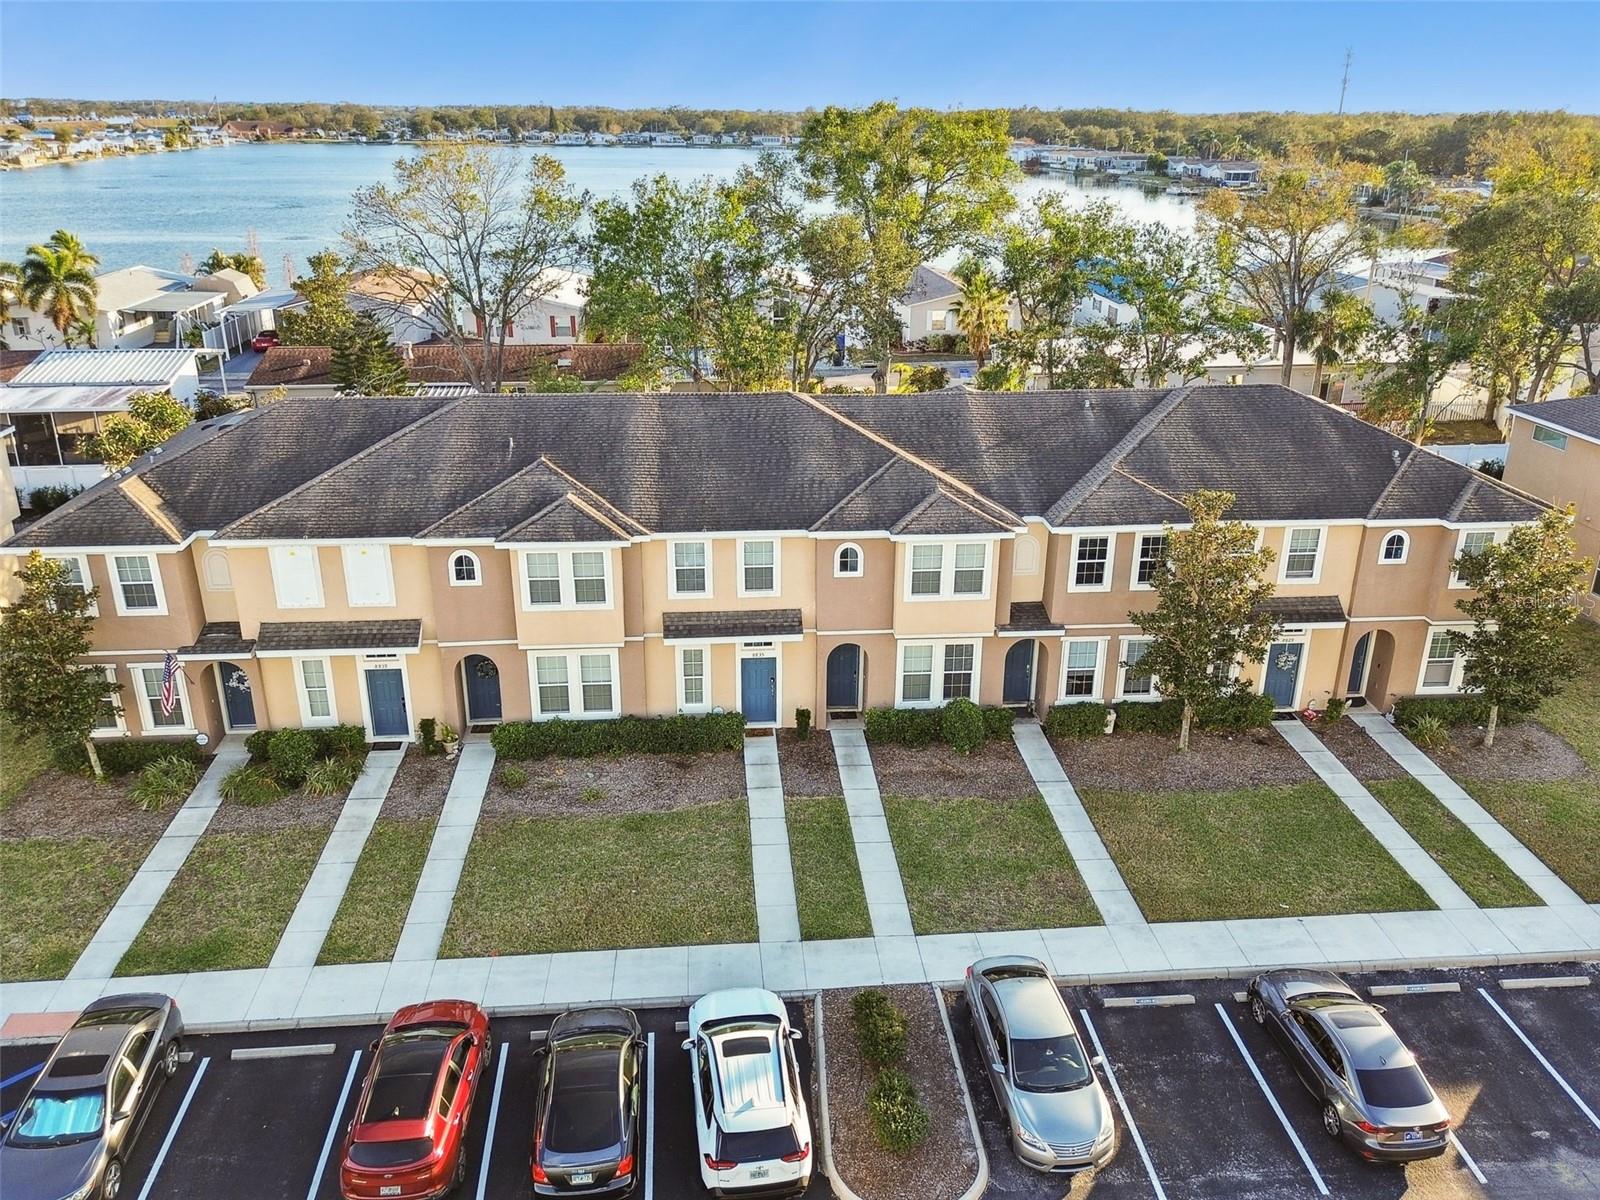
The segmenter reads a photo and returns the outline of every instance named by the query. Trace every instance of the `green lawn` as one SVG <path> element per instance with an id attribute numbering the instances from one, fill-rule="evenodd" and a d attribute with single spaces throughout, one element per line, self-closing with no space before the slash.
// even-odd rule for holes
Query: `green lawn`
<path id="1" fill-rule="evenodd" d="M 50 755 L 43 738 L 22 736 L 7 718 L 0 714 L 0 810 L 5 807 L 26 788 L 33 779 L 50 765 Z"/>
<path id="2" fill-rule="evenodd" d="M 606 816 L 484 820 L 480 823 L 465 864 L 444 941 L 443 957 L 454 957 L 757 941 L 747 804 L 741 799 L 667 812 Z"/>
<path id="3" fill-rule="evenodd" d="M 871 936 L 872 930 L 845 800 L 838 796 L 786 798 L 785 808 L 802 938 L 812 940 Z"/>
<path id="4" fill-rule="evenodd" d="M 216 833 L 203 836 L 118 967 L 118 975 L 266 967 L 316 863 L 330 830 L 324 827 L 292 826 L 262 833 Z"/>
<path id="5" fill-rule="evenodd" d="M 1499 857 L 1415 779 L 1369 781 L 1368 789 L 1478 905 L 1485 907 L 1509 907 L 1541 904 L 1540 898 Z"/>
<path id="6" fill-rule="evenodd" d="M 318 958 L 319 964 L 388 961 L 395 952 L 436 826 L 432 820 L 405 821 L 380 819 L 372 829 Z"/>
<path id="7" fill-rule="evenodd" d="M 1295 785 L 1212 792 L 1135 793 L 1083 790 L 1082 801 L 1148 920 L 1176 921 L 1431 909 L 1435 907 L 1420 886 L 1385 852 L 1344 804 L 1319 782 Z"/>
<path id="8" fill-rule="evenodd" d="M 80 838 L 64 840 L 34 839 L 0 842 L 0 876 L 6 897 L 0 905 L 0 979 L 7 981 L 63 977 L 75 962 L 147 854 L 151 841 L 141 838 Z"/>
<path id="9" fill-rule="evenodd" d="M 883 801 L 915 929 L 918 934 L 1064 927 L 1099 923 L 1099 915 L 1041 798 L 1007 802 L 977 798 L 930 799 L 885 795 Z"/>

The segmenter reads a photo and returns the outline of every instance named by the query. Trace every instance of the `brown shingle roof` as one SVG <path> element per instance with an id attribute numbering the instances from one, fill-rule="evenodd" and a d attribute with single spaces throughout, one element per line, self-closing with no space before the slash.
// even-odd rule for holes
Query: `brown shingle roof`
<path id="1" fill-rule="evenodd" d="M 504 378 L 509 382 L 528 381 L 537 366 L 590 381 L 615 380 L 638 360 L 644 347 L 627 342 L 506 346 L 504 350 Z M 268 350 L 249 377 L 248 388 L 271 388 L 281 386 L 334 386 L 331 368 L 332 348 L 324 346 L 278 346 Z M 408 371 L 412 384 L 468 382 L 456 349 L 448 344 L 431 343 L 412 346 Z"/>
<path id="2" fill-rule="evenodd" d="M 39 350 L 0 350 L 0 383 L 8 383 L 19 373 L 43 352 Z"/>

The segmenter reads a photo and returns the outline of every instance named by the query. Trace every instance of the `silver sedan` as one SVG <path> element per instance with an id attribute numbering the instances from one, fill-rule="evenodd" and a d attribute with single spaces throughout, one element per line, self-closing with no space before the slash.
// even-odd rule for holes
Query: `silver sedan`
<path id="1" fill-rule="evenodd" d="M 1115 1155 L 1116 1135 L 1111 1106 L 1093 1068 L 1099 1060 L 1090 1057 L 1045 964 L 1023 956 L 1001 956 L 978 961 L 967 969 L 965 989 L 980 1058 L 1001 1110 L 1009 1124 L 1013 1150 L 1024 1164 L 1041 1171 L 1066 1172 L 1102 1167 Z"/>

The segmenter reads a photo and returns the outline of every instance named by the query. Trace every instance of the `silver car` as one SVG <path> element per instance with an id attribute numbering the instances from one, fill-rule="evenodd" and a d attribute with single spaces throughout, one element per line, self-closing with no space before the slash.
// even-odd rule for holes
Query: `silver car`
<path id="1" fill-rule="evenodd" d="M 0 1175 L 7 1200 L 113 1200 L 121 1190 L 124 1165 L 160 1088 L 179 1069 L 182 1022 L 176 1005 L 167 995 L 133 994 L 101 998 L 87 1007 L 50 1054 L 0 1140 Z"/>
<path id="2" fill-rule="evenodd" d="M 1100 1059 L 1091 1059 L 1046 966 L 1037 960 L 1016 955 L 982 959 L 967 969 L 965 987 L 975 1038 L 986 1075 L 1009 1127 L 1013 1150 L 1024 1164 L 1041 1171 L 1068 1172 L 1101 1167 L 1111 1160 L 1117 1147 L 1111 1105 L 1093 1069 Z"/>
<path id="3" fill-rule="evenodd" d="M 1383 1009 L 1366 1001 L 1339 978 L 1325 971 L 1284 969 L 1257 975 L 1247 990 L 1252 1019 L 1267 1028 L 1284 1048 L 1302 1081 L 1321 1105 L 1323 1129 L 1332 1138 L 1346 1142 L 1369 1161 L 1406 1162 L 1442 1155 L 1447 1147 L 1451 1118 L 1408 1049 L 1385 1019 Z"/>

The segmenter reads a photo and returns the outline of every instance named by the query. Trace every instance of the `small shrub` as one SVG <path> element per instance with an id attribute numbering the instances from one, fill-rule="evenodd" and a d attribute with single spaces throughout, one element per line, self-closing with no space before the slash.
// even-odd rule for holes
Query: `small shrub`
<path id="1" fill-rule="evenodd" d="M 983 715 L 976 704 L 964 697 L 952 701 L 943 708 L 941 716 L 941 736 L 946 745 L 963 754 L 969 754 L 982 746 L 985 735 L 985 724 Z"/>
<path id="2" fill-rule="evenodd" d="M 198 765 L 191 759 L 177 755 L 169 755 L 153 762 L 144 768 L 130 793 L 135 805 L 146 811 L 155 811 L 163 808 L 170 802 L 183 800 L 192 792 L 199 778 Z"/>
<path id="3" fill-rule="evenodd" d="M 990 739 L 1009 740 L 1011 736 L 1016 714 L 1012 709 L 998 706 L 987 706 L 980 709 L 986 737 Z"/>
<path id="4" fill-rule="evenodd" d="M 1051 708 L 1044 721 L 1044 728 L 1047 736 L 1083 738 L 1101 735 L 1104 730 L 1106 716 L 1110 710 L 1108 706 L 1093 701 L 1057 705 Z"/>
<path id="5" fill-rule="evenodd" d="M 1426 749 L 1438 748 L 1449 741 L 1449 727 L 1440 716 L 1425 714 L 1414 718 L 1402 729 L 1413 742 Z"/>
<path id="6" fill-rule="evenodd" d="M 1275 710 L 1273 700 L 1269 696 L 1241 687 L 1212 704 L 1196 710 L 1195 723 L 1202 730 L 1238 731 L 1269 727 Z M 1182 705 L 1177 701 L 1164 701 L 1162 705 L 1171 704 L 1176 708 L 1177 716 L 1170 731 L 1175 732 L 1181 723 Z"/>
<path id="7" fill-rule="evenodd" d="M 232 771 L 223 780 L 219 790 L 223 800 L 250 807 L 264 806 L 280 799 L 284 792 L 267 768 L 253 764 L 247 764 Z"/>
<path id="8" fill-rule="evenodd" d="M 29 496 L 28 507 L 34 515 L 41 516 L 61 506 L 85 489 L 79 487 L 48 485 L 31 489 Z"/>
<path id="9" fill-rule="evenodd" d="M 582 789 L 579 795 L 580 802 L 587 804 L 599 804 L 605 802 L 607 794 L 603 788 L 595 785 L 591 785 Z"/>
<path id="10" fill-rule="evenodd" d="M 1341 698 L 1331 698 L 1327 703 L 1321 715 L 1321 719 L 1329 724 L 1337 723 L 1345 714 L 1348 707 L 1348 700 Z"/>
<path id="11" fill-rule="evenodd" d="M 921 1102 L 909 1077 L 900 1069 L 887 1069 L 879 1074 L 868 1094 L 868 1109 L 875 1136 L 882 1147 L 893 1154 L 905 1154 L 919 1146 L 929 1136 L 929 1115 Z"/>
<path id="12" fill-rule="evenodd" d="M 310 731 L 314 734 L 317 756 L 325 758 L 340 757 L 364 757 L 367 751 L 366 733 L 363 726 L 344 724 Z"/>
<path id="13" fill-rule="evenodd" d="M 349 756 L 318 759 L 305 772 L 304 791 L 313 797 L 326 798 L 348 792 L 359 774 L 361 764 Z"/>
<path id="14" fill-rule="evenodd" d="M 797 708 L 795 714 L 795 722 L 796 736 L 801 740 L 809 740 L 812 724 L 812 711 L 808 708 Z"/>
<path id="15" fill-rule="evenodd" d="M 907 1051 L 907 1021 L 885 993 L 875 988 L 858 992 L 852 1001 L 852 1014 L 863 1058 L 875 1067 L 891 1067 L 903 1061 Z"/>
<path id="16" fill-rule="evenodd" d="M 508 763 L 503 766 L 500 771 L 500 781 L 504 786 L 514 789 L 520 789 L 528 784 L 529 776 L 527 770 L 517 765 Z"/>
<path id="17" fill-rule="evenodd" d="M 295 728 L 285 728 L 273 732 L 268 743 L 268 760 L 273 775 L 279 784 L 288 789 L 298 788 L 305 780 L 307 773 L 318 756 L 317 739 L 313 731 Z"/>
<path id="18" fill-rule="evenodd" d="M 941 718 L 939 709 L 876 708 L 867 710 L 864 716 L 865 737 L 869 743 L 895 744 L 916 747 L 927 746 L 941 737 Z"/>
<path id="19" fill-rule="evenodd" d="M 1394 710 L 1395 723 L 1403 729 L 1422 716 L 1437 717 L 1445 726 L 1470 725 L 1481 725 L 1487 722 L 1490 705 L 1481 695 L 1462 695 L 1406 698 L 1397 701 Z M 1500 716 L 1502 722 L 1510 722 L 1527 714 L 1502 708 Z"/>
<path id="20" fill-rule="evenodd" d="M 1164 700 L 1159 702 L 1121 702 L 1115 705 L 1117 716 L 1116 731 L 1133 733 L 1142 732 L 1161 734 L 1176 734 L 1181 726 L 1182 714 L 1182 704 L 1176 701 Z"/>
<path id="21" fill-rule="evenodd" d="M 261 763 L 267 760 L 270 739 L 273 731 L 265 729 L 260 729 L 246 736 L 244 744 L 252 763 Z"/>
<path id="22" fill-rule="evenodd" d="M 437 723 L 434 717 L 421 718 L 419 723 L 420 743 L 422 753 L 427 756 L 435 756 L 443 753 L 443 746 L 437 736 Z"/>

